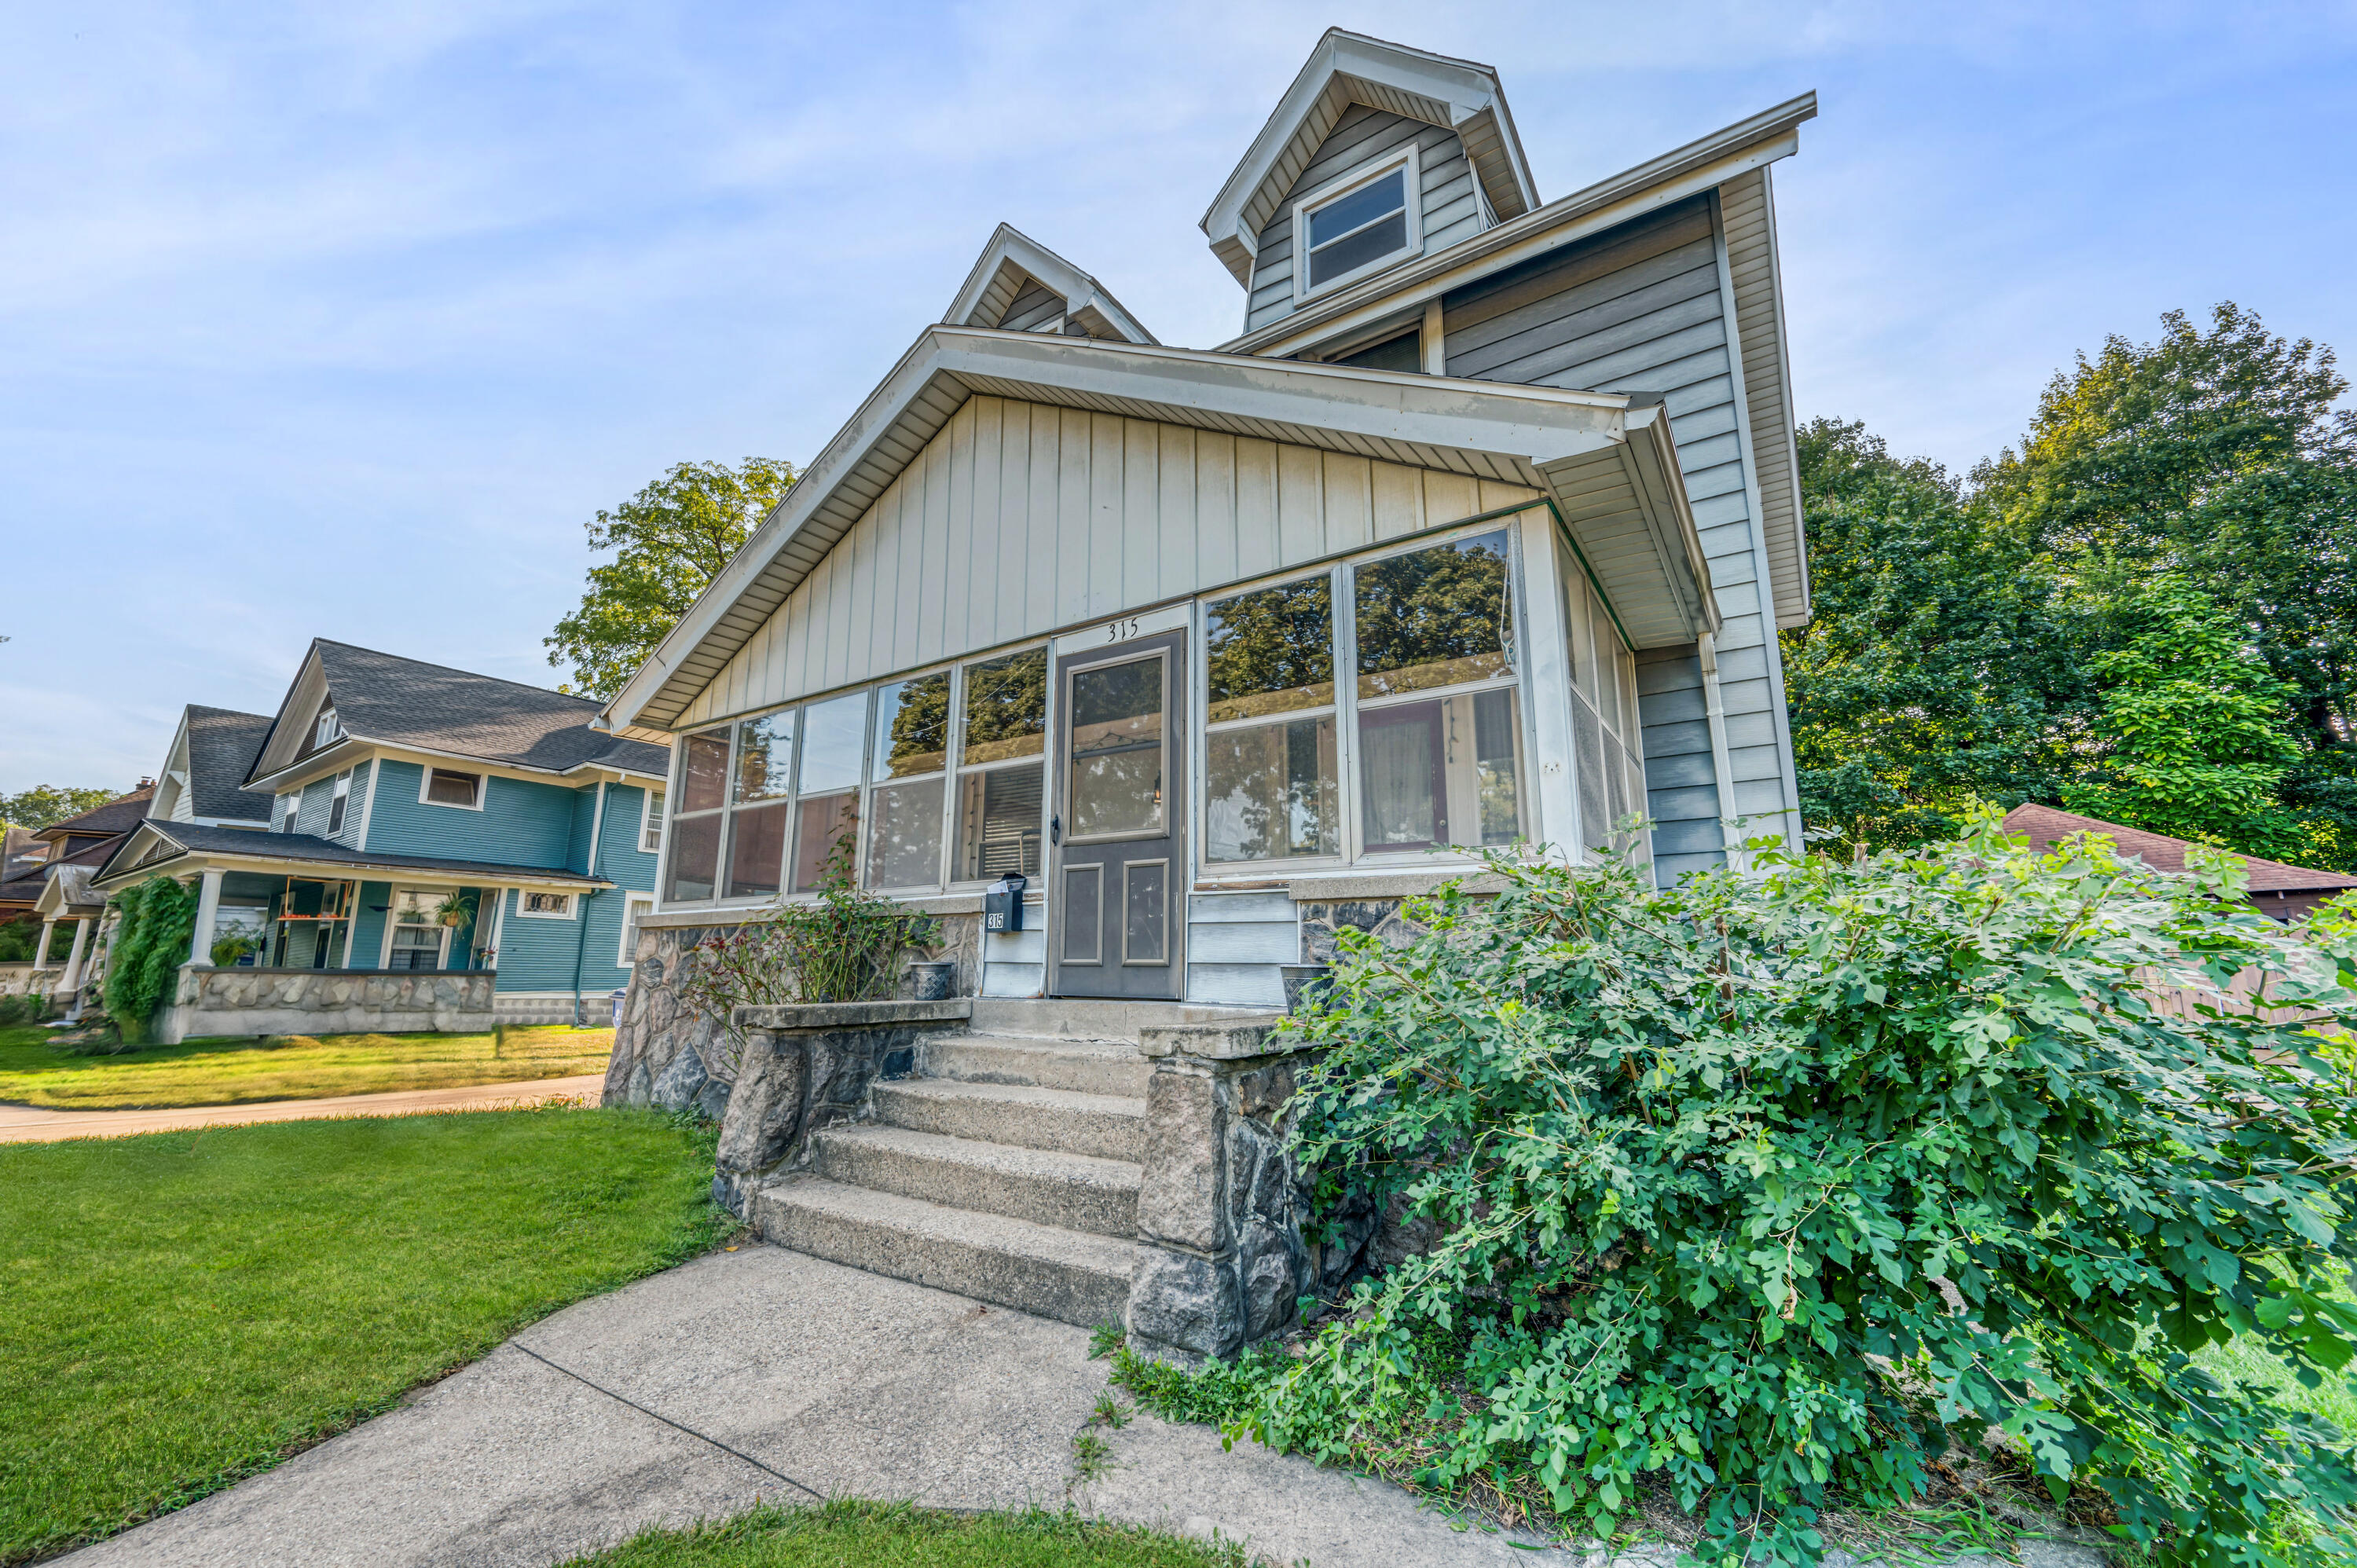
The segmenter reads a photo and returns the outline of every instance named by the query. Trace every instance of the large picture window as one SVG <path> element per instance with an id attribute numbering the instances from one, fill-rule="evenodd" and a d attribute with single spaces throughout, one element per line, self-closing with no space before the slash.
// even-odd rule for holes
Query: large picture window
<path id="1" fill-rule="evenodd" d="M 945 775 L 948 758 L 951 689 L 950 673 L 945 671 L 887 684 L 877 692 L 872 747 L 874 785 L 871 790 L 865 882 L 876 889 L 937 889 L 941 884 Z"/>
<path id="2" fill-rule="evenodd" d="M 680 742 L 673 796 L 678 806 L 668 825 L 669 851 L 664 896 L 665 902 L 700 902 L 714 898 L 717 887 L 718 860 L 727 793 L 730 733 L 725 728 L 690 735 Z"/>
<path id="3" fill-rule="evenodd" d="M 779 892 L 792 789 L 795 714 L 790 710 L 740 722 L 737 726 L 729 813 L 726 897 L 771 897 Z"/>
<path id="4" fill-rule="evenodd" d="M 1034 878 L 1040 876 L 1044 823 L 1043 774 L 1047 725 L 1048 653 L 1045 646 L 965 666 L 962 672 L 963 706 L 958 763 L 953 878 L 962 882 L 995 878 L 1010 872 Z"/>
<path id="5" fill-rule="evenodd" d="M 1323 575 L 1210 603 L 1204 617 L 1206 655 L 1205 861 L 1214 863 L 1324 856 L 1340 853 L 1331 575 Z"/>
<path id="6" fill-rule="evenodd" d="M 815 891 L 836 843 L 856 828 L 865 757 L 870 692 L 861 691 L 811 705 L 803 711 L 804 736 L 801 768 L 791 888 L 798 893 Z"/>

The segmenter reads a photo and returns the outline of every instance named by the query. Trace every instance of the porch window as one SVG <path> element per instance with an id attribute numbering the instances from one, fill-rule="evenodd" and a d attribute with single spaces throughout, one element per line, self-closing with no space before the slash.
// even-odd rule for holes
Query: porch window
<path id="1" fill-rule="evenodd" d="M 804 728 L 795 832 L 792 892 L 814 892 L 838 842 L 854 831 L 858 816 L 859 789 L 863 777 L 870 693 L 862 691 L 812 705 L 803 711 Z"/>
<path id="2" fill-rule="evenodd" d="M 618 950 L 617 965 L 625 968 L 634 967 L 642 918 L 652 912 L 653 900 L 651 895 L 630 895 L 626 897 L 623 920 Z"/>
<path id="3" fill-rule="evenodd" d="M 1321 575 L 1214 602 L 1206 607 L 1205 860 L 1215 863 L 1323 856 L 1340 854 L 1331 576 Z"/>
<path id="4" fill-rule="evenodd" d="M 945 776 L 950 726 L 951 678 L 948 671 L 888 684 L 878 690 L 870 754 L 874 761 L 864 880 L 868 887 L 882 889 L 937 889 L 941 885 Z"/>
<path id="5" fill-rule="evenodd" d="M 402 889 L 395 891 L 391 914 L 391 928 L 386 968 L 405 971 L 437 971 L 442 969 L 449 929 L 437 922 L 433 912 L 444 895 L 433 890 Z"/>
<path id="6" fill-rule="evenodd" d="M 791 793 L 796 713 L 789 710 L 741 722 L 736 726 L 736 751 L 729 819 L 727 897 L 773 897 L 779 890 Z"/>
<path id="7" fill-rule="evenodd" d="M 698 902 L 711 899 L 715 896 L 728 774 L 729 730 L 723 728 L 685 736 L 678 747 L 676 789 L 677 811 L 671 822 L 664 898 L 670 902 Z"/>
<path id="8" fill-rule="evenodd" d="M 1294 231 L 1299 257 L 1294 288 L 1297 299 L 1359 278 L 1420 247 L 1419 162 L 1415 145 L 1411 145 L 1400 152 L 1361 166 L 1311 193 L 1294 206 Z"/>
<path id="9" fill-rule="evenodd" d="M 666 795 L 662 789 L 645 790 L 640 833 L 641 853 L 659 854 L 662 848 L 663 818 Z"/>
<path id="10" fill-rule="evenodd" d="M 480 809 L 483 777 L 477 773 L 450 770 L 436 767 L 427 769 L 422 799 L 427 803 L 468 809 Z"/>
<path id="11" fill-rule="evenodd" d="M 332 788 L 326 834 L 331 838 L 341 831 L 345 821 L 352 774 L 348 770 L 336 776 Z"/>
<path id="12" fill-rule="evenodd" d="M 1508 534 L 1501 531 L 1390 556 L 1352 568 L 1362 843 L 1367 854 L 1507 844 L 1522 835 L 1520 716 L 1514 673 Z"/>
<path id="13" fill-rule="evenodd" d="M 1616 831 L 1622 819 L 1647 811 L 1633 656 L 1623 642 L 1609 611 L 1595 592 L 1573 551 L 1563 547 L 1562 600 L 1573 673 L 1572 710 L 1581 841 L 1585 847 L 1603 854 L 1646 846 Z"/>
<path id="14" fill-rule="evenodd" d="M 1040 875 L 1044 817 L 1043 787 L 1048 670 L 1048 649 L 1041 647 L 965 666 L 962 672 L 963 708 L 958 762 L 954 880 L 975 881 L 1015 873 L 1037 879 Z"/>

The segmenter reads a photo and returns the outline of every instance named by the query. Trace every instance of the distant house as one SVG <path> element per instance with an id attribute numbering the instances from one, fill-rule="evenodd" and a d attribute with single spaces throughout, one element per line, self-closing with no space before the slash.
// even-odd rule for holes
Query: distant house
<path id="1" fill-rule="evenodd" d="M 255 1002 L 253 990 L 191 974 L 166 1036 L 342 1026 L 469 1026 L 492 1021 L 572 1021 L 628 979 L 633 920 L 652 902 L 666 749 L 589 728 L 597 704 L 554 692 L 320 639 L 313 642 L 276 713 L 266 717 L 191 706 L 174 738 L 156 814 L 138 823 L 91 880 L 105 896 L 162 873 L 200 889 L 189 970 L 210 972 L 216 940 L 237 934 L 251 945 L 230 969 L 377 976 L 479 974 L 490 983 L 421 993 L 414 985 L 337 990 L 334 1009 L 317 987 L 277 985 L 270 1006 L 288 997 L 284 1019 Z M 367 997 L 400 996 L 392 1011 Z"/>
<path id="2" fill-rule="evenodd" d="M 2076 833 L 2098 833 L 2112 839 L 2122 857 L 2137 859 L 2155 871 L 2183 873 L 2190 842 L 2074 813 L 2037 803 L 2025 803 L 2007 813 L 2002 822 L 2007 832 L 2026 837 L 2040 851 Z M 2255 910 L 2284 922 L 2305 918 L 2318 905 L 2357 886 L 2357 876 L 2280 863 L 2252 856 L 2242 856 L 2249 874 L 2248 897 Z"/>
<path id="3" fill-rule="evenodd" d="M 11 877 L 0 886 L 0 918 L 27 913 L 42 921 L 35 950 L 34 971 L 47 972 L 55 928 L 63 921 L 74 922 L 72 943 L 53 990 L 57 997 L 70 997 L 86 977 L 93 926 L 103 900 L 89 889 L 89 877 L 146 815 L 156 786 L 145 779 L 136 789 L 91 811 L 34 832 L 40 858 L 11 861 Z"/>

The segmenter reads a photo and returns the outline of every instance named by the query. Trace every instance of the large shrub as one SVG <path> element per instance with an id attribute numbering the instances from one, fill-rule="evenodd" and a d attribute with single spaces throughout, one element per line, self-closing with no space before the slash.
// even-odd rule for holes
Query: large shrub
<path id="1" fill-rule="evenodd" d="M 196 894 L 168 876 L 157 875 L 112 896 L 119 918 L 101 988 L 105 1008 L 126 1041 L 144 1037 L 157 1009 L 171 1000 L 179 967 L 189 961 L 197 906 Z"/>
<path id="2" fill-rule="evenodd" d="M 2342 1435 L 2194 1367 L 2188 1353 L 2238 1334 L 2266 1344 L 2311 1384 L 2349 1362 L 2357 1312 L 2330 1296 L 2355 1256 L 2350 1058 L 2341 1043 L 2292 1022 L 2157 1012 L 2143 987 L 2171 977 L 2219 987 L 2253 963 L 2287 972 L 2279 996 L 2357 1014 L 2356 975 L 2233 897 L 2234 862 L 2204 861 L 2200 881 L 2123 865 L 2100 843 L 2035 855 L 1983 818 L 1964 840 L 1846 862 L 1762 855 L 1751 873 L 1713 872 L 1657 890 L 1640 868 L 1498 865 L 1506 890 L 1492 902 L 1447 891 L 1425 909 L 1429 933 L 1397 950 L 1356 940 L 1326 1010 L 1297 1025 L 1326 1054 L 1305 1076 L 1297 1138 L 1330 1187 L 1368 1185 L 1433 1224 L 1437 1243 L 1361 1292 L 1231 1423 L 1281 1446 L 1345 1457 L 1388 1424 L 1444 1434 L 1428 1481 L 1538 1483 L 1562 1512 L 1609 1529 L 1654 1484 L 1706 1521 L 1706 1553 L 1811 1563 L 1824 1547 L 1811 1525 L 1832 1494 L 1867 1507 L 1912 1498 L 1948 1444 L 2009 1433 L 2058 1496 L 2074 1477 L 2109 1493 L 2122 1532 L 2169 1563 L 2253 1564 L 2341 1561 L 2357 1485 Z"/>

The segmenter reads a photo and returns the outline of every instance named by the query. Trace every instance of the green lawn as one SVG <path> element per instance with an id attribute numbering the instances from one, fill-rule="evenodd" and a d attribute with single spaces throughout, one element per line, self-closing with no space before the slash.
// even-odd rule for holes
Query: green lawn
<path id="1" fill-rule="evenodd" d="M 838 1502 L 803 1509 L 759 1509 L 731 1521 L 677 1531 L 650 1531 L 609 1551 L 576 1560 L 574 1568 L 1241 1568 L 1248 1560 L 1241 1551 L 1041 1512 L 961 1516 L 881 1503 Z"/>
<path id="2" fill-rule="evenodd" d="M 292 1037 L 292 1042 L 270 1047 L 254 1038 L 198 1039 L 106 1057 L 70 1056 L 57 1047 L 45 1027 L 0 1027 L 0 1101 L 59 1109 L 158 1108 L 227 1104 L 504 1082 L 601 1072 L 611 1052 L 612 1029 L 509 1028 L 495 1034 L 373 1034 Z"/>
<path id="3" fill-rule="evenodd" d="M 59 1144 L 0 1145 L 0 1563 L 13 1563 L 80 1537 L 104 1534 L 212 1491 L 390 1405 L 405 1391 L 466 1362 L 557 1307 L 680 1262 L 706 1249 L 731 1221 L 707 1200 L 711 1139 L 651 1112 L 559 1110 L 278 1123 Z"/>

